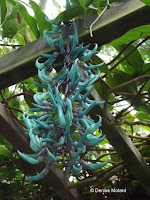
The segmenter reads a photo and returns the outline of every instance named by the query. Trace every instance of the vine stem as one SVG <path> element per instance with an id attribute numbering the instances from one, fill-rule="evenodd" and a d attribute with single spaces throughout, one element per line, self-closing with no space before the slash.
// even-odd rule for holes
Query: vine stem
<path id="1" fill-rule="evenodd" d="M 103 120 L 105 120 L 106 119 L 107 105 L 110 93 L 114 92 L 113 93 L 115 92 L 113 91 L 117 91 L 117 90 L 122 88 L 127 87 L 127 86 L 137 82 L 138 81 L 145 79 L 148 80 L 150 79 L 150 76 L 140 76 L 138 77 L 137 77 L 131 80 L 117 86 L 113 88 L 112 88 L 109 90 L 108 91 L 105 97 L 105 100 L 103 114 Z"/>
<path id="2" fill-rule="evenodd" d="M 134 126 L 135 125 L 141 125 L 150 127 L 150 123 L 146 122 L 137 121 L 133 122 L 127 121 L 129 120 L 123 120 L 125 119 L 121 120 L 121 124 L 126 124 Z M 145 139 L 148 137 L 141 137 Z M 132 136 L 135 137 L 136 139 L 136 136 Z"/>
<path id="3" fill-rule="evenodd" d="M 108 63 L 106 64 L 109 65 L 110 65 L 116 61 L 123 53 L 124 51 L 125 53 L 125 51 L 131 44 L 135 42 L 135 40 L 130 42 L 126 45 L 125 46 L 120 52 L 119 52 L 117 56 Z"/>
<path id="4" fill-rule="evenodd" d="M 24 112 L 22 111 L 21 110 L 8 105 L 3 104 L 5 105 L 3 106 L 7 106 L 6 107 L 14 110 L 22 113 Z"/>
<path id="5" fill-rule="evenodd" d="M 123 58 L 119 61 L 111 68 L 108 70 L 111 71 L 115 68 L 121 63 L 131 54 L 140 46 L 149 39 L 150 39 L 150 36 L 147 37 L 137 45 Z M 101 77 L 103 78 L 107 77 L 107 75 L 106 73 L 104 76 Z"/>
<path id="6" fill-rule="evenodd" d="M 93 37 L 92 28 L 93 26 L 104 13 L 107 9 L 108 8 L 110 7 L 109 0 L 107 0 L 106 6 L 105 7 L 98 17 L 94 20 L 94 22 L 90 25 L 89 29 L 90 27 L 90 36 Z"/>
<path id="7" fill-rule="evenodd" d="M 26 127 L 15 115 L 9 106 L 9 105 L 5 97 L 1 91 L 0 90 L 0 94 L 3 100 L 3 101 L 6 105 L 7 107 L 8 105 L 8 108 L 13 118 L 15 118 L 19 124 L 20 123 L 25 129 Z"/>
<path id="8" fill-rule="evenodd" d="M 23 93 L 19 93 L 14 95 L 7 98 L 6 99 L 7 101 L 13 98 L 16 98 L 17 96 L 26 95 L 34 97 L 32 96 L 34 95 L 27 92 L 21 92 Z"/>
<path id="9" fill-rule="evenodd" d="M 5 48 L 5 46 L 14 47 L 12 48 L 17 47 L 21 47 L 25 45 L 20 45 L 8 44 L 0 44 L 0 46 L 4 46 Z"/>

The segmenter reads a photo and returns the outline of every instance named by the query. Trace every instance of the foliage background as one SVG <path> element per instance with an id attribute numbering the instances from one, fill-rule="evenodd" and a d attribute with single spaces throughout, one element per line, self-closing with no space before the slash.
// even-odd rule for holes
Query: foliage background
<path id="1" fill-rule="evenodd" d="M 143 156 L 149 164 L 150 160 L 150 133 L 149 135 L 150 127 L 150 80 L 145 78 L 145 76 L 150 76 L 150 25 L 145 25 L 131 30 L 121 37 L 99 48 L 99 53 L 93 57 L 91 63 L 96 64 L 105 61 L 104 67 L 101 68 L 101 75 L 99 81 L 95 84 L 95 88 L 100 96 L 106 100 L 108 108 Z M 148 199 L 148 197 L 127 166 L 124 165 L 122 159 L 113 148 L 106 139 L 106 140 L 98 145 L 94 148 L 89 148 L 86 160 L 106 161 L 109 157 L 110 163 L 106 168 L 98 170 L 94 172 L 84 170 L 82 174 L 70 177 L 72 182 L 77 183 L 92 177 L 97 176 L 101 182 L 93 184 L 94 187 L 109 189 L 110 188 L 126 188 L 127 192 L 124 194 L 111 193 L 106 195 L 101 193 L 98 194 L 90 192 L 90 187 L 94 182 L 92 182 L 79 186 L 79 190 L 85 199 L 105 199 L 105 196 L 111 199 Z M 30 0 L 28 4 L 18 0 L 0 0 L 0 6 L 1 10 L 0 15 L 1 22 L 0 27 L 0 57 L 39 38 L 43 34 L 43 30 L 53 28 L 45 20 L 45 10 L 43 4 L 48 7 L 45 0 L 38 2 Z M 0 134 L 0 198 L 5 200 L 16 199 L 50 199 L 53 195 L 53 199 L 60 199 L 54 192 L 53 188 L 49 187 L 44 181 L 34 182 L 27 182 L 24 177 L 26 172 L 22 172 L 18 167 L 19 158 L 13 146 Z M 22 118 L 22 112 L 33 106 L 30 102 L 34 102 L 33 95 L 42 89 L 35 87 L 31 80 L 41 81 L 35 76 L 15 85 L 0 91 L 0 100 L 14 117 L 24 126 Z M 106 0 L 70 0 L 75 6 L 63 12 L 64 8 L 60 6 L 58 1 L 52 0 L 59 13 L 56 19 L 69 20 L 84 17 L 96 11 L 100 14 L 106 5 Z M 121 87 L 110 94 L 107 99 L 107 94 L 110 89 L 131 81 L 137 77 L 137 81 L 130 84 L 126 87 Z M 149 0 L 142 0 L 146 4 L 150 7 Z M 33 12 L 33 17 L 28 11 L 28 6 Z M 115 2 L 115 0 L 110 0 L 109 3 Z"/>

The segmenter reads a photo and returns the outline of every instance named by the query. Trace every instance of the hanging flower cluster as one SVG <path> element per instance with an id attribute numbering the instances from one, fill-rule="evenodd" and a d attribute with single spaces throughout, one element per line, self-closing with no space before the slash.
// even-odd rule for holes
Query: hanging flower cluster
<path id="1" fill-rule="evenodd" d="M 109 161 L 95 164 L 89 163 L 80 158 L 81 154 L 86 153 L 86 147 L 95 145 L 105 139 L 105 136 L 95 136 L 95 132 L 101 125 L 102 120 L 100 115 L 98 122 L 95 123 L 88 115 L 94 106 L 103 104 L 105 102 L 94 101 L 96 100 L 90 100 L 89 96 L 91 93 L 94 86 L 93 85 L 98 79 L 100 74 L 98 69 L 98 74 L 94 75 L 91 70 L 100 68 L 103 63 L 96 65 L 89 66 L 85 63 L 90 60 L 91 56 L 97 53 L 97 43 L 92 51 L 88 49 L 90 45 L 85 46 L 83 44 L 78 44 L 78 32 L 75 22 L 74 25 L 74 34 L 68 36 L 67 40 L 66 49 L 64 46 L 62 36 L 53 40 L 46 34 L 51 34 L 60 32 L 61 28 L 61 22 L 54 23 L 56 22 L 47 19 L 49 22 L 54 24 L 52 32 L 44 31 L 44 38 L 51 47 L 56 48 L 60 47 L 60 52 L 55 52 L 52 54 L 41 54 L 42 57 L 47 58 L 44 63 L 39 62 L 41 58 L 38 58 L 35 64 L 38 70 L 38 75 L 43 83 L 33 82 L 36 86 L 43 88 L 45 92 L 39 92 L 34 95 L 34 101 L 37 103 L 33 103 L 34 107 L 29 110 L 37 114 L 29 114 L 25 112 L 23 115 L 23 119 L 27 127 L 26 131 L 30 138 L 30 148 L 37 153 L 29 155 L 18 151 L 19 156 L 31 164 L 38 164 L 47 160 L 47 166 L 37 175 L 30 177 L 26 177 L 27 180 L 36 181 L 41 179 L 48 174 L 50 167 L 53 163 L 58 163 L 61 168 L 65 169 L 67 173 L 78 173 L 82 171 L 82 168 L 94 170 L 105 166 Z M 53 69 L 57 67 L 56 58 L 61 55 L 63 58 L 63 66 L 57 75 L 50 78 L 50 75 Z"/>

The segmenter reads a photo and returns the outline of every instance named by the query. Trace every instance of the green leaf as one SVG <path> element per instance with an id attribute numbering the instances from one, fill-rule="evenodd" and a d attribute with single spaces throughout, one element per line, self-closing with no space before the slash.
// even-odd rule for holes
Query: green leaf
<path id="1" fill-rule="evenodd" d="M 82 14 L 84 14 L 84 9 L 80 6 L 75 6 L 71 8 L 69 8 L 69 9 L 64 11 L 61 13 L 56 17 L 56 22 L 58 20 L 67 21 L 76 17 Z"/>
<path id="2" fill-rule="evenodd" d="M 21 102 L 20 102 L 18 98 L 13 98 L 9 100 L 9 105 L 17 109 L 21 108 L 20 107 Z M 13 110 L 13 113 L 18 117 L 19 112 L 15 110 Z"/>
<path id="3" fill-rule="evenodd" d="M 13 181 L 12 180 L 15 176 L 16 175 L 16 171 L 14 165 L 13 164 L 9 165 L 0 167 L 0 182 L 6 179 L 9 179 L 9 181 Z M 11 187 L 14 186 L 14 182 L 13 184 L 8 184 L 9 186 L 8 185 L 9 189 L 8 189 L 10 193 L 11 189 L 13 191 L 14 190 L 15 191 L 17 190 L 13 188 L 15 187 Z"/>
<path id="4" fill-rule="evenodd" d="M 5 146 L 8 150 L 12 151 L 13 146 L 5 139 L 3 135 L 0 134 L 0 146 L 5 145 Z"/>
<path id="5" fill-rule="evenodd" d="M 0 155 L 2 155 L 9 158 L 13 156 L 12 155 L 10 151 L 3 145 L 0 145 Z"/>
<path id="6" fill-rule="evenodd" d="M 150 118 L 149 114 L 146 113 L 142 111 L 140 111 L 136 113 L 136 118 L 138 118 L 140 120 L 150 120 Z"/>
<path id="7" fill-rule="evenodd" d="M 142 75 L 144 62 L 141 55 L 137 49 L 133 51 L 126 59 L 126 61 L 130 66 L 133 70 L 133 71 L 139 75 Z M 135 47 L 132 45 L 131 44 L 123 54 L 125 56 Z M 123 47 L 120 48 L 118 45 L 116 48 L 119 52 L 122 48 L 123 50 Z"/>
<path id="8" fill-rule="evenodd" d="M 29 2 L 29 3 L 31 6 L 35 14 L 36 20 L 37 20 L 37 24 L 39 28 L 40 36 L 44 35 L 43 34 L 43 31 L 47 29 L 51 29 L 52 25 L 45 21 L 45 19 L 46 15 L 42 12 L 38 4 L 31 0 Z"/>
<path id="9" fill-rule="evenodd" d="M 14 38 L 15 39 L 16 39 L 20 46 L 21 45 L 25 45 L 25 41 L 23 36 L 22 35 L 17 33 Z"/>
<path id="10" fill-rule="evenodd" d="M 5 37 L 10 38 L 10 39 L 14 37 L 14 36 L 17 32 L 18 28 L 18 24 L 17 19 L 11 19 L 13 20 L 9 20 L 3 27 L 2 37 L 4 38 Z"/>
<path id="11" fill-rule="evenodd" d="M 1 22 L 2 24 L 5 18 L 7 13 L 7 9 L 6 0 L 2 0 L 0 1 L 0 5 L 1 11 L 0 9 L 1 17 Z"/>
<path id="12" fill-rule="evenodd" d="M 145 105 L 144 106 L 140 106 L 138 109 L 138 111 L 141 111 L 147 113 L 149 116 L 150 112 L 150 107 Z"/>
<path id="13" fill-rule="evenodd" d="M 139 0 L 141 1 L 147 5 L 150 6 L 150 1 L 148 0 Z"/>
<path id="14" fill-rule="evenodd" d="M 84 8 L 88 7 L 92 2 L 92 0 L 79 0 L 80 5 Z"/>
<path id="15" fill-rule="evenodd" d="M 20 14 L 21 14 L 25 21 L 27 23 L 31 30 L 34 34 L 36 38 L 39 38 L 40 36 L 40 34 L 37 27 L 37 23 L 34 17 L 30 16 L 27 10 L 24 5 L 23 6 L 20 2 L 13 0 L 7 0 L 10 4 L 14 6 L 14 5 L 18 5 L 18 10 Z"/>
<path id="16" fill-rule="evenodd" d="M 104 98 L 108 90 L 108 87 L 105 87 L 107 86 L 99 82 L 101 81 L 98 81 L 98 83 L 97 81 L 94 85 L 94 88 L 103 100 L 103 98 Z"/>
<path id="17" fill-rule="evenodd" d="M 150 63 L 146 63 L 145 65 L 144 63 L 143 70 L 143 75 L 150 75 Z"/>
<path id="18" fill-rule="evenodd" d="M 95 55 L 93 55 L 93 58 L 92 65 L 96 65 L 102 63 L 103 63 L 103 61 L 99 56 Z M 105 63 L 101 66 L 103 67 L 100 67 L 99 71 L 100 69 L 100 72 L 104 72 L 105 73 L 110 74 L 110 72 L 107 65 Z"/>
<path id="19" fill-rule="evenodd" d="M 5 91 L 5 98 L 7 98 L 11 95 L 10 94 L 9 88 L 6 88 Z"/>
<path id="20" fill-rule="evenodd" d="M 113 75 L 106 78 L 106 82 L 113 88 L 121 84 L 131 80 L 133 79 L 133 76 L 130 75 L 125 73 L 118 70 L 118 72 L 111 74 Z M 128 87 L 122 88 L 116 91 L 121 92 L 136 92 L 137 90 L 137 84 L 134 84 L 130 85 Z"/>
<path id="21" fill-rule="evenodd" d="M 94 7 L 98 8 L 106 6 L 105 5 L 106 1 L 104 0 L 93 0 L 93 3 Z"/>
<path id="22" fill-rule="evenodd" d="M 2 27 L 9 21 L 13 19 L 16 19 L 17 17 L 17 6 L 15 6 L 12 10 L 10 14 L 8 14 L 10 15 L 6 17 L 2 24 Z"/>
<path id="23" fill-rule="evenodd" d="M 32 103 L 36 103 L 34 100 L 32 96 L 28 95 L 24 95 L 24 98 L 27 104 L 30 108 L 34 108 L 33 107 Z M 28 93 L 33 95 L 36 93 L 24 83 L 23 86 L 23 92 L 28 92 Z"/>
<path id="24" fill-rule="evenodd" d="M 110 45 L 115 46 L 116 46 L 120 45 L 125 44 L 138 39 L 143 38 L 150 36 L 150 25 L 146 25 L 142 26 L 132 29 L 124 34 L 124 35 L 117 39 L 111 42 Z"/>
<path id="25" fill-rule="evenodd" d="M 28 14 L 28 12 L 26 8 L 20 3 L 18 5 L 18 10 L 20 14 L 21 14 L 25 21 L 29 26 L 31 30 L 34 34 L 36 38 L 39 38 L 40 36 L 40 34 L 37 27 L 37 23 L 35 19 L 36 18 L 34 18 Z"/>

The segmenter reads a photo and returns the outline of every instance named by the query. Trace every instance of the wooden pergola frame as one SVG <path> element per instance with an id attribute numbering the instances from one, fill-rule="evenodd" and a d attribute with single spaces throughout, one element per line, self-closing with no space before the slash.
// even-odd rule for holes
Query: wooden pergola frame
<path id="1" fill-rule="evenodd" d="M 105 44 L 119 37 L 129 30 L 142 25 L 150 24 L 150 7 L 148 7 L 139 0 L 129 0 L 113 3 L 110 9 L 106 11 L 93 27 L 93 38 L 90 37 L 89 30 L 84 28 L 84 20 L 80 19 L 76 21 L 79 31 L 79 38 L 80 42 L 90 43 L 97 43 L 101 45 Z M 43 37 L 42 37 L 37 40 L 14 51 L 0 58 L 0 89 L 3 89 L 37 74 L 37 71 L 35 67 L 35 61 L 40 55 L 40 53 L 49 53 L 55 51 L 48 46 Z M 115 118 L 110 113 L 108 109 L 107 112 L 106 119 L 103 123 L 103 131 L 106 135 L 107 138 L 117 152 L 122 158 L 124 162 L 133 173 L 137 180 L 139 181 L 149 196 L 150 194 L 150 170 L 142 156 L 119 125 L 110 126 L 110 122 L 115 122 Z M 26 153 L 30 153 L 29 141 L 22 128 L 11 116 L 6 110 L 2 104 L 0 104 L 0 126 L 1 132 L 4 136 L 14 147 L 14 148 Z M 67 187 L 71 184 L 62 172 L 58 169 L 52 167 L 51 174 L 44 179 L 49 185 L 53 186 L 55 190 L 61 190 Z M 76 189 L 70 189 L 66 198 L 66 195 L 61 195 L 62 199 L 81 199 L 80 195 Z M 94 13 L 86 18 L 86 25 L 89 26 L 96 18 L 98 14 Z M 103 113 L 103 106 L 99 106 L 93 113 Z M 92 95 L 97 100 L 101 100 L 96 91 L 93 91 Z M 65 38 L 68 28 L 67 26 L 62 34 Z M 42 166 L 37 167 L 32 169 L 35 171 L 40 171 Z M 58 35 L 52 35 L 53 39 L 58 37 Z"/>

